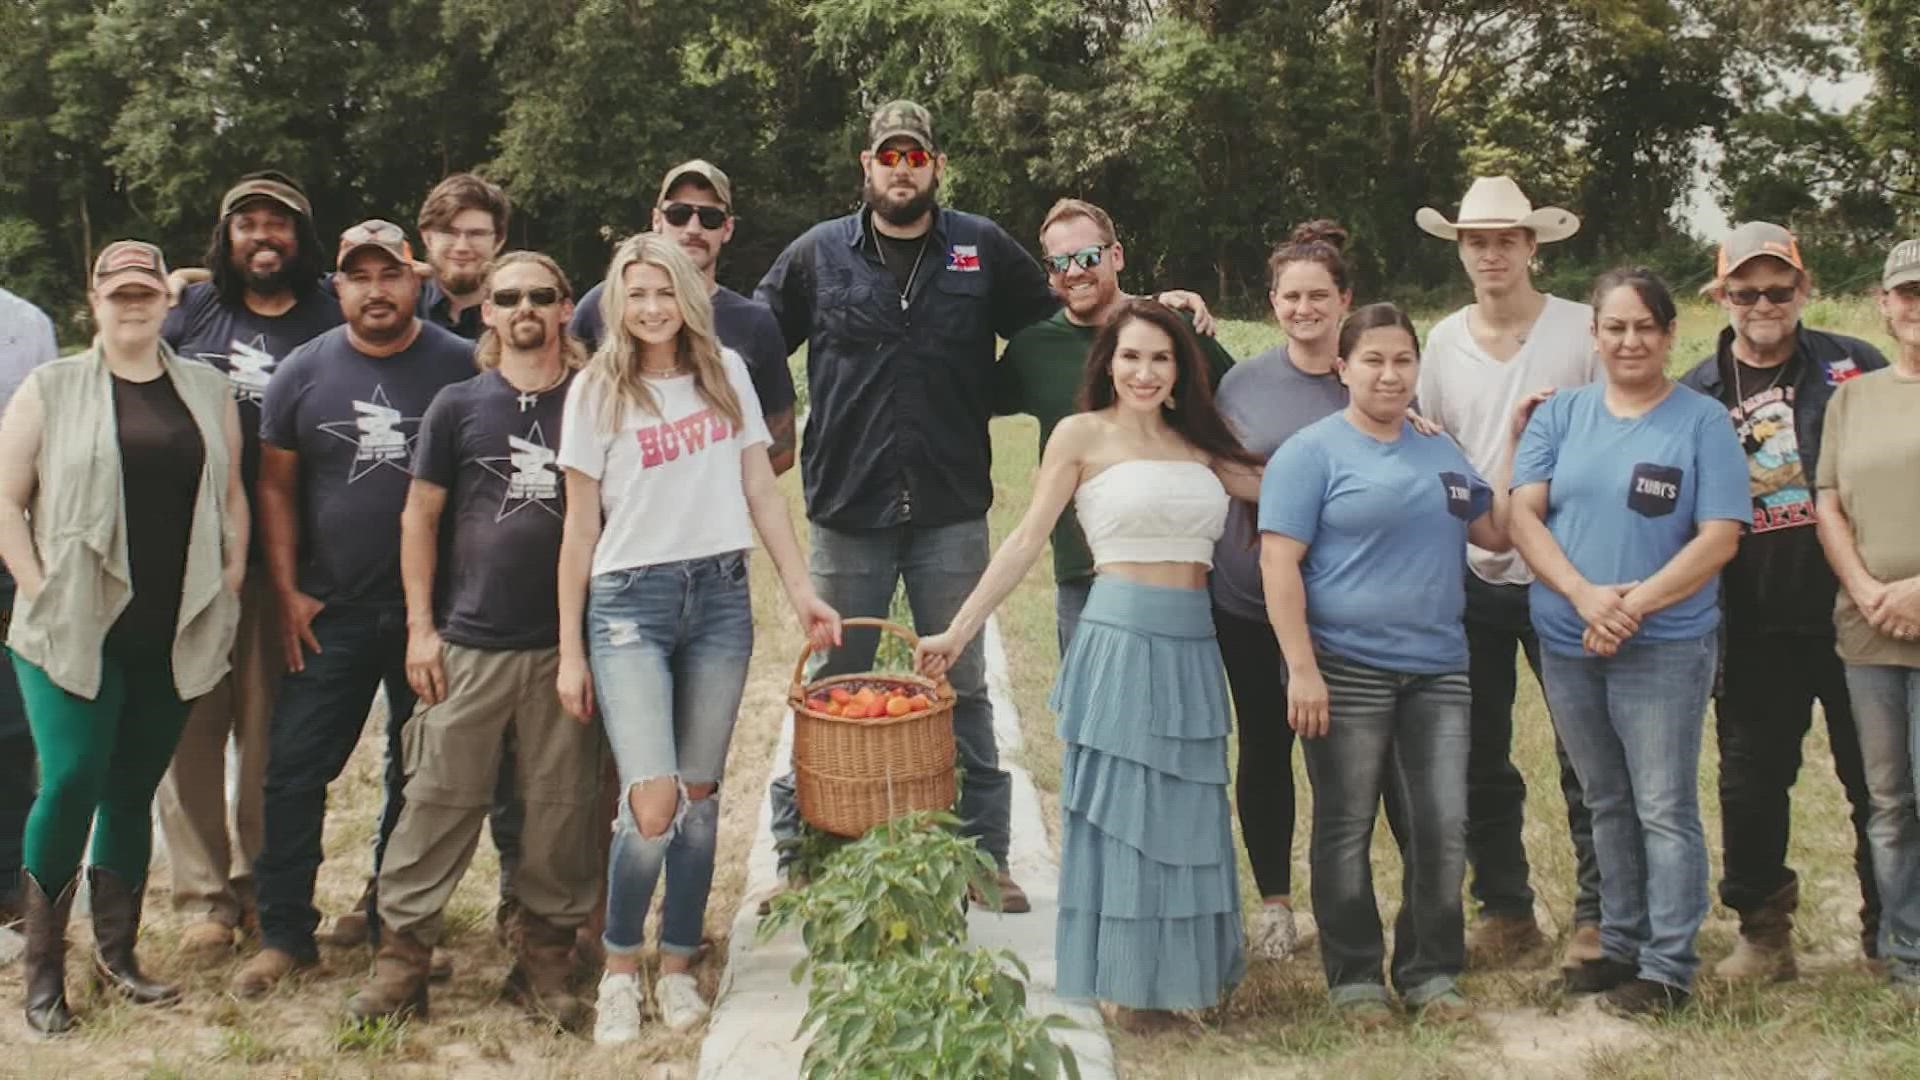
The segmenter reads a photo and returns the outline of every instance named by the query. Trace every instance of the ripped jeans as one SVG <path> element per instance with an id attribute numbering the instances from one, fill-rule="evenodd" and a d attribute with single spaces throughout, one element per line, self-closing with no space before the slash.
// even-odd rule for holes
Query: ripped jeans
<path id="1" fill-rule="evenodd" d="M 691 956 L 699 947 L 713 872 L 718 816 L 718 790 L 747 674 L 754 634 L 745 551 L 602 573 L 590 581 L 586 634 L 597 705 L 620 776 L 622 795 L 610 849 L 605 948 L 612 955 L 631 955 L 643 948 L 646 916 L 663 869 L 667 878 L 660 941 L 662 953 Z M 631 797 L 643 782 L 672 777 L 679 802 L 668 828 L 656 835 L 643 835 Z M 687 787 L 713 785 L 712 795 L 689 800 Z"/>

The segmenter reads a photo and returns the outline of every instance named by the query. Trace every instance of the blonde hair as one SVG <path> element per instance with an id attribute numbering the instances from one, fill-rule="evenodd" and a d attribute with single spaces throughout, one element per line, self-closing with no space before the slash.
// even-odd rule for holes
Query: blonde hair
<path id="1" fill-rule="evenodd" d="M 711 299 L 705 279 L 679 246 L 661 234 L 649 232 L 630 237 L 618 246 L 610 264 L 601 299 L 605 331 L 600 346 L 588 363 L 587 377 L 599 380 L 607 390 L 597 421 L 602 432 L 616 432 L 627 408 L 636 408 L 660 418 L 659 398 L 642 375 L 640 345 L 626 327 L 627 292 L 626 271 L 634 265 L 656 266 L 668 275 L 683 319 L 677 338 L 677 360 L 692 372 L 697 393 L 704 402 L 737 429 L 744 423 L 740 401 L 722 362 L 721 348 L 715 333 Z"/>
<path id="2" fill-rule="evenodd" d="M 489 268 L 484 287 L 484 293 L 490 297 L 495 279 L 503 269 L 520 264 L 533 264 L 547 272 L 553 280 L 563 301 L 574 299 L 570 283 L 557 263 L 545 254 L 523 250 L 506 253 L 495 260 Z M 475 363 L 481 370 L 495 369 L 500 362 L 502 346 L 498 333 L 490 327 L 483 332 L 476 346 Z M 561 358 L 568 368 L 578 370 L 588 363 L 588 354 L 583 344 L 569 333 L 566 321 L 561 321 L 559 328 Z"/>

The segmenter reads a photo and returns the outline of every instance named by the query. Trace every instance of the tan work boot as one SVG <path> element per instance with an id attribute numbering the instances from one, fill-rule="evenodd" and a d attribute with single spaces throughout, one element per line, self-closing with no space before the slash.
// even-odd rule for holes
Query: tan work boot
<path id="1" fill-rule="evenodd" d="M 1792 941 L 1793 913 L 1798 909 L 1797 881 L 1789 883 L 1755 909 L 1742 913 L 1739 939 L 1733 952 L 1713 967 L 1715 976 L 1732 981 L 1789 980 L 1797 978 L 1797 964 Z"/>
<path id="2" fill-rule="evenodd" d="M 249 999 L 262 997 L 271 991 L 296 970 L 306 965 L 289 953 L 279 949 L 269 947 L 263 949 L 239 968 L 230 980 L 230 989 L 238 998 Z"/>
<path id="3" fill-rule="evenodd" d="M 333 947 L 350 948 L 366 944 L 370 937 L 370 922 L 376 915 L 372 910 L 372 899 L 376 883 L 370 878 L 360 896 L 351 910 L 337 917 L 327 932 L 319 939 Z"/>
<path id="4" fill-rule="evenodd" d="M 432 949 L 412 936 L 389 928 L 384 929 L 373 975 L 347 1002 L 347 1015 L 356 1022 L 380 1018 L 398 1020 L 413 1017 L 425 1019 L 428 1012 L 428 978 Z"/>
<path id="5" fill-rule="evenodd" d="M 778 884 L 774 890 L 760 900 L 757 909 L 757 914 L 762 917 L 769 915 L 774 900 L 783 893 L 805 889 L 809 883 L 807 876 L 796 869 L 789 869 L 781 873 Z"/>
<path id="6" fill-rule="evenodd" d="M 1600 960 L 1604 955 L 1600 935 L 1600 926 L 1592 923 L 1583 923 L 1575 926 L 1566 943 L 1559 966 L 1564 970 L 1576 969 L 1586 962 Z"/>
<path id="7" fill-rule="evenodd" d="M 969 886 L 969 898 L 972 902 L 990 910 L 1008 914 L 1028 913 L 1031 909 L 1030 899 L 1007 870 L 999 870 L 996 881 L 999 894 L 999 902 L 997 907 L 989 903 L 983 891 Z"/>
<path id="8" fill-rule="evenodd" d="M 196 964 L 214 963 L 230 956 L 235 946 L 234 929 L 215 919 L 206 919 L 193 923 L 182 930 L 178 940 L 178 950 L 181 956 Z"/>
<path id="9" fill-rule="evenodd" d="M 521 1005 L 534 1019 L 551 1022 L 569 1033 L 585 1027 L 589 1013 L 588 1004 L 574 993 L 572 982 L 576 967 L 574 930 L 558 927 L 522 908 L 513 929 L 518 957 L 503 986 L 503 995 Z"/>
<path id="10" fill-rule="evenodd" d="M 1474 923 L 1466 937 L 1467 968 L 1483 970 L 1512 964 L 1529 958 L 1547 947 L 1547 940 L 1532 915 L 1484 915 Z"/>

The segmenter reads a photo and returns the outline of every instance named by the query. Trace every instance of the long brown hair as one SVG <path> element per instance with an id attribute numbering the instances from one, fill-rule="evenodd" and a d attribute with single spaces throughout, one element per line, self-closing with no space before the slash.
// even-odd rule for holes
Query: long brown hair
<path id="1" fill-rule="evenodd" d="M 627 294 L 625 270 L 640 263 L 661 268 L 670 278 L 683 320 L 677 343 L 678 358 L 692 373 L 698 396 L 737 430 L 743 423 L 742 407 L 722 360 L 721 347 L 715 332 L 711 299 L 704 280 L 685 252 L 661 234 L 650 232 L 633 235 L 621 243 L 612 259 L 601 297 L 606 334 L 589 362 L 586 377 L 603 380 L 608 390 L 598 422 L 601 432 L 616 431 L 628 407 L 660 417 L 659 398 L 642 376 L 639 344 L 625 325 Z"/>
<path id="2" fill-rule="evenodd" d="M 1245 449 L 1217 409 L 1202 349 L 1192 329 L 1181 316 L 1158 302 L 1140 297 L 1126 300 L 1099 330 L 1088 355 L 1078 399 L 1082 411 L 1097 411 L 1113 405 L 1117 398 L 1112 375 L 1112 363 L 1122 328 L 1135 321 L 1145 322 L 1166 333 L 1173 342 L 1176 361 L 1176 380 L 1162 411 L 1170 427 L 1186 442 L 1216 462 L 1224 461 L 1257 467 L 1265 462 Z"/>

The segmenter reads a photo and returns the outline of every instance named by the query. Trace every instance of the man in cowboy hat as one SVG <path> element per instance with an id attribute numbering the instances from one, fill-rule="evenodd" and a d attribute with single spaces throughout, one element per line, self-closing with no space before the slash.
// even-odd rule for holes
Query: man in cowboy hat
<path id="1" fill-rule="evenodd" d="M 1575 387 L 1592 381 L 1599 373 L 1591 340 L 1593 313 L 1587 305 L 1543 294 L 1531 284 L 1530 265 L 1541 245 L 1570 238 L 1580 227 L 1576 215 L 1555 206 L 1535 209 L 1512 178 L 1498 176 L 1475 179 L 1453 221 L 1431 207 L 1419 209 L 1415 221 L 1427 233 L 1457 243 L 1460 260 L 1474 288 L 1474 302 L 1441 320 L 1429 334 L 1417 390 L 1423 413 L 1456 437 L 1481 475 L 1495 475 L 1506 452 L 1506 435 L 1516 402 L 1537 390 Z M 1528 587 L 1533 575 L 1517 553 L 1496 553 L 1469 546 L 1466 617 L 1472 695 L 1467 840 L 1479 915 L 1468 936 L 1469 963 L 1484 967 L 1515 960 L 1544 948 L 1545 938 L 1536 921 L 1527 855 L 1522 842 L 1526 782 L 1511 760 L 1512 709 L 1517 687 L 1516 646 L 1539 676 L 1539 644 L 1530 624 Z M 1574 924 L 1562 963 L 1599 957 L 1599 878 L 1588 815 L 1577 778 L 1556 736 L 1556 752 L 1578 869 Z"/>
<path id="2" fill-rule="evenodd" d="M 1680 381 L 1726 405 L 1748 455 L 1753 521 L 1723 573 L 1724 648 L 1715 709 L 1724 857 L 1720 899 L 1740 917 L 1740 936 L 1734 952 L 1715 967 L 1715 975 L 1730 979 L 1786 979 L 1798 973 L 1790 933 L 1799 898 L 1797 876 L 1786 864 L 1791 796 L 1815 699 L 1826 719 L 1834 765 L 1851 807 L 1865 953 L 1875 956 L 1880 907 L 1866 831 L 1872 810 L 1843 665 L 1836 652 L 1833 612 L 1838 585 L 1817 541 L 1812 487 L 1826 405 L 1838 383 L 1887 365 L 1882 353 L 1860 339 L 1805 328 L 1799 321 L 1812 284 L 1794 235 L 1779 225 L 1755 220 L 1735 227 L 1720 245 L 1715 277 L 1705 289 L 1728 314 L 1714 350 Z"/>

